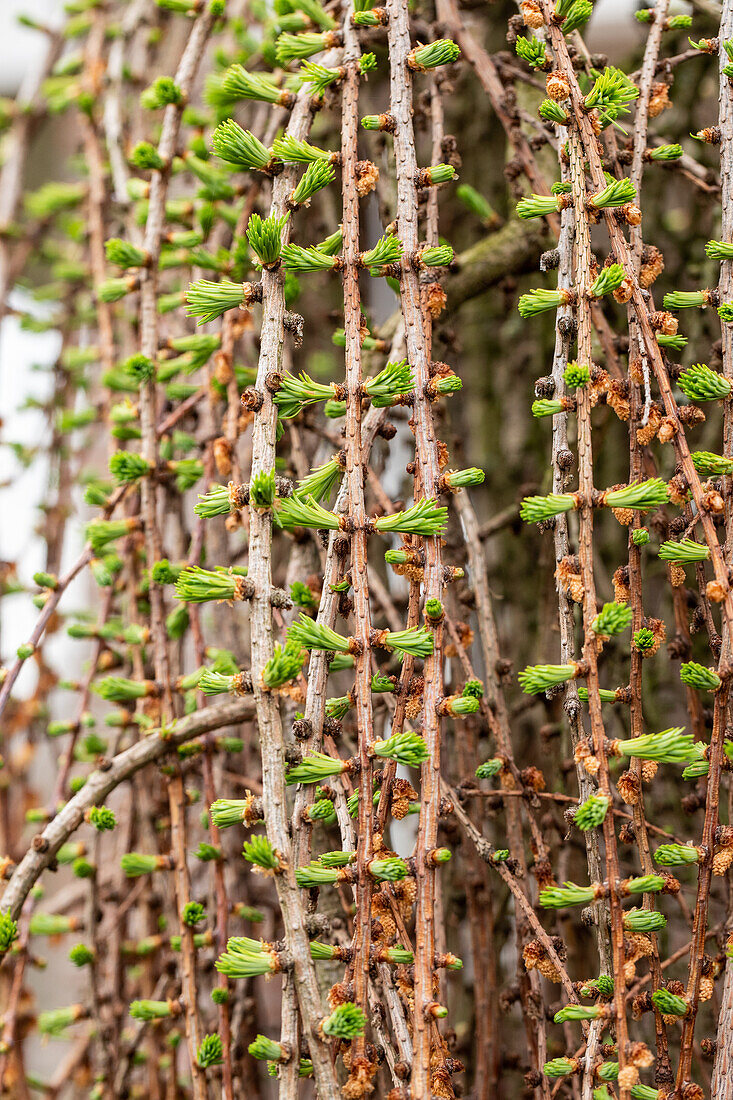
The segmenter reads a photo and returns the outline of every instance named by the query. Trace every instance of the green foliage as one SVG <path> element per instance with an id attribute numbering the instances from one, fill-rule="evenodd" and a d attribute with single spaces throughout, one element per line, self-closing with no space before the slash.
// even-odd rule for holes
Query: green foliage
<path id="1" fill-rule="evenodd" d="M 223 1063 L 223 1048 L 221 1036 L 215 1033 L 205 1035 L 198 1049 L 197 1058 L 198 1065 L 204 1069 Z"/>
<path id="2" fill-rule="evenodd" d="M 610 803 L 609 796 L 599 794 L 590 796 L 584 803 L 578 806 L 575 814 L 574 823 L 583 832 L 600 827 L 605 819 Z"/>
<path id="3" fill-rule="evenodd" d="M 110 471 L 117 485 L 134 483 L 151 472 L 150 463 L 140 455 L 134 452 L 124 451 L 119 451 L 112 455 L 109 461 Z"/>
<path id="4" fill-rule="evenodd" d="M 147 258 L 147 253 L 130 242 L 119 238 L 110 238 L 105 243 L 106 258 L 111 263 L 124 269 L 146 266 Z"/>
<path id="5" fill-rule="evenodd" d="M 538 419 L 560 414 L 565 411 L 565 406 L 562 401 L 549 399 L 540 399 L 534 401 L 531 407 L 532 416 Z"/>
<path id="6" fill-rule="evenodd" d="M 177 598 L 187 603 L 199 603 L 214 600 L 232 600 L 237 599 L 238 583 L 240 579 L 235 573 L 224 571 L 212 571 L 196 566 L 186 566 L 180 572 L 175 583 L 175 593 Z"/>
<path id="7" fill-rule="evenodd" d="M 116 824 L 116 817 L 113 811 L 105 806 L 93 806 L 89 812 L 89 823 L 97 830 L 101 832 L 114 830 Z"/>
<path id="8" fill-rule="evenodd" d="M 345 1041 L 350 1041 L 364 1034 L 366 1023 L 366 1017 L 360 1008 L 351 1002 L 346 1002 L 341 1004 L 327 1017 L 321 1023 L 322 1030 L 325 1035 Z"/>
<path id="9" fill-rule="evenodd" d="M 285 1056 L 282 1045 L 261 1034 L 258 1034 L 255 1040 L 249 1044 L 248 1049 L 249 1054 L 256 1059 L 260 1060 L 283 1061 Z"/>
<path id="10" fill-rule="evenodd" d="M 453 63 L 460 57 L 460 49 L 454 42 L 448 39 L 439 39 L 429 44 L 413 49 L 408 58 L 408 65 L 418 71 L 422 71 Z"/>
<path id="11" fill-rule="evenodd" d="M 642 628 L 634 632 L 632 639 L 632 646 L 639 651 L 643 653 L 650 651 L 654 648 L 656 641 L 654 633 L 649 628 Z"/>
<path id="12" fill-rule="evenodd" d="M 278 957 L 265 943 L 245 937 L 232 937 L 228 940 L 226 951 L 215 961 L 215 966 L 218 971 L 232 978 L 255 977 L 273 972 L 279 965 Z"/>
<path id="13" fill-rule="evenodd" d="M 267 509 L 271 507 L 275 501 L 276 489 L 276 482 L 274 469 L 271 471 L 261 471 L 252 477 L 250 484 L 250 502 L 255 508 L 262 509 Z"/>
<path id="14" fill-rule="evenodd" d="M 702 290 L 690 292 L 674 291 L 664 295 L 663 306 L 664 310 L 670 310 L 692 308 L 703 308 L 708 304 L 709 296 L 708 291 Z"/>
<path id="15" fill-rule="evenodd" d="M 8 952 L 18 936 L 18 929 L 17 922 L 11 917 L 9 912 L 0 912 L 0 957 Z"/>
<path id="16" fill-rule="evenodd" d="M 98 681 L 93 685 L 93 689 L 100 697 L 109 702 L 123 703 L 142 698 L 149 694 L 149 684 L 145 681 L 136 681 L 114 676 L 108 676 Z"/>
<path id="17" fill-rule="evenodd" d="M 337 258 L 325 253 L 315 246 L 310 246 L 306 248 L 289 243 L 282 248 L 282 259 L 287 270 L 296 273 L 309 274 L 319 271 L 334 270 L 338 265 Z"/>
<path id="18" fill-rule="evenodd" d="M 394 263 L 400 260 L 403 252 L 402 241 L 386 232 L 378 241 L 374 247 L 361 255 L 361 261 L 364 266 L 370 269 L 370 274 L 379 274 L 379 270 L 382 266 Z"/>
<path id="19" fill-rule="evenodd" d="M 547 887 L 540 891 L 539 900 L 540 906 L 544 908 L 558 909 L 572 906 L 587 905 L 594 901 L 596 897 L 596 887 L 592 885 L 587 887 L 581 887 L 567 881 L 562 887 L 557 886 Z"/>
<path id="20" fill-rule="evenodd" d="M 648 734 L 635 738 L 616 742 L 617 750 L 621 755 L 665 763 L 686 763 L 692 757 L 693 735 L 684 735 L 683 728 L 675 727 L 656 734 Z"/>
<path id="21" fill-rule="evenodd" d="M 301 763 L 291 768 L 286 774 L 286 781 L 287 785 L 302 783 L 306 784 L 319 783 L 330 777 L 343 773 L 348 767 L 347 763 L 339 759 L 335 759 L 323 753 L 317 752 L 307 753 Z"/>
<path id="22" fill-rule="evenodd" d="M 304 83 L 311 87 L 313 96 L 322 96 L 329 86 L 343 79 L 342 70 L 338 69 L 328 68 L 319 64 L 304 60 L 301 65 L 299 73 Z"/>
<path id="23" fill-rule="evenodd" d="M 280 869 L 280 860 L 266 835 L 252 835 L 249 841 L 244 842 L 243 856 L 247 861 L 262 869 L 276 871 Z"/>
<path id="24" fill-rule="evenodd" d="M 296 869 L 295 874 L 296 884 L 302 889 L 312 889 L 326 885 L 335 885 L 339 880 L 339 869 L 327 867 L 318 862 L 312 862 L 310 865 Z"/>
<path id="25" fill-rule="evenodd" d="M 306 59 L 326 49 L 328 44 L 328 35 L 324 33 L 311 33 L 296 34 L 282 33 L 277 40 L 276 55 L 278 64 L 285 67 L 292 61 Z"/>
<path id="26" fill-rule="evenodd" d="M 287 134 L 274 141 L 272 148 L 272 155 L 283 162 L 291 164 L 308 164 L 319 161 L 327 162 L 333 157 L 331 153 L 311 144 Z"/>
<path id="27" fill-rule="evenodd" d="M 561 207 L 559 199 L 555 196 L 547 196 L 534 194 L 527 198 L 521 199 L 517 205 L 516 212 L 520 219 L 524 220 L 556 214 Z"/>
<path id="28" fill-rule="evenodd" d="M 310 199 L 320 190 L 334 181 L 335 177 L 335 170 L 328 162 L 321 160 L 315 160 L 309 164 L 290 198 L 294 206 L 299 206 L 309 203 Z"/>
<path id="29" fill-rule="evenodd" d="M 197 324 L 203 324 L 214 320 L 230 309 L 237 308 L 245 303 L 245 291 L 242 285 L 223 280 L 217 283 L 205 280 L 200 280 L 189 285 L 186 293 L 187 315 L 198 318 Z"/>
<path id="30" fill-rule="evenodd" d="M 438 506 L 437 500 L 426 498 L 419 501 L 409 509 L 390 515 L 380 517 L 374 522 L 375 529 L 381 533 L 391 533 L 413 534 L 425 537 L 435 537 L 442 534 L 447 523 L 447 508 Z"/>
<path id="31" fill-rule="evenodd" d="M 542 101 L 539 108 L 539 114 L 541 119 L 546 122 L 564 126 L 569 121 L 569 117 L 566 111 L 554 99 L 548 98 Z"/>
<path id="32" fill-rule="evenodd" d="M 300 619 L 293 623 L 288 631 L 288 641 L 298 642 L 303 649 L 313 649 L 330 650 L 337 652 L 348 653 L 351 641 L 322 624 L 318 624 L 302 614 Z"/>
<path id="33" fill-rule="evenodd" d="M 539 288 L 522 295 L 519 300 L 518 307 L 520 315 L 525 319 L 529 319 L 542 313 L 552 310 L 556 310 L 569 303 L 571 299 L 570 293 L 563 290 L 554 290 Z"/>
<path id="34" fill-rule="evenodd" d="M 600 272 L 594 281 L 590 289 L 590 295 L 597 298 L 614 291 L 619 288 L 626 278 L 626 273 L 622 265 L 616 263 L 602 268 Z"/>
<path id="35" fill-rule="evenodd" d="M 69 954 L 69 958 L 73 965 L 79 968 L 90 965 L 95 961 L 95 955 L 93 951 L 85 945 L 80 943 L 71 948 Z"/>
<path id="36" fill-rule="evenodd" d="M 710 556 L 710 552 L 707 546 L 686 538 L 677 542 L 669 541 L 662 544 L 659 550 L 659 557 L 664 561 L 676 564 L 686 564 L 708 560 Z"/>
<path id="37" fill-rule="evenodd" d="M 702 477 L 717 477 L 730 475 L 733 471 L 733 460 L 711 452 L 703 451 L 697 451 L 692 453 L 692 460 L 696 470 Z"/>
<path id="38" fill-rule="evenodd" d="M 545 42 L 533 36 L 529 37 L 518 36 L 515 45 L 515 51 L 518 57 L 527 62 L 530 67 L 534 69 L 543 69 L 548 65 Z"/>
<path id="39" fill-rule="evenodd" d="M 606 491 L 604 495 L 604 505 L 610 508 L 631 509 L 643 511 L 657 508 L 668 501 L 669 493 L 666 483 L 661 478 L 654 478 L 641 482 L 634 482 L 621 489 Z"/>
<path id="40" fill-rule="evenodd" d="M 699 401 L 714 400 L 720 400 L 726 398 L 731 393 L 731 383 L 704 364 L 695 364 L 681 373 L 678 379 L 678 385 L 682 392 L 691 400 Z"/>
<path id="41" fill-rule="evenodd" d="M 573 31 L 583 28 L 588 21 L 593 11 L 593 5 L 592 0 L 573 0 L 569 8 L 562 26 L 563 34 L 568 35 Z"/>
<path id="42" fill-rule="evenodd" d="M 405 359 L 399 362 L 390 362 L 375 377 L 365 380 L 364 389 L 375 407 L 389 407 L 398 397 L 411 392 L 414 386 L 414 378 L 412 370 Z"/>
<path id="43" fill-rule="evenodd" d="M 453 262 L 454 256 L 454 252 L 452 247 L 448 245 L 440 245 L 433 247 L 426 247 L 420 250 L 419 255 L 420 265 L 424 268 L 444 266 L 448 266 Z"/>
<path id="44" fill-rule="evenodd" d="M 492 758 L 479 765 L 476 769 L 476 777 L 480 779 L 486 779 L 493 778 L 501 773 L 505 765 L 504 759 L 499 758 Z"/>
<path id="45" fill-rule="evenodd" d="M 172 1002 L 159 1000 L 136 1000 L 131 1003 L 129 1007 L 129 1014 L 135 1019 L 142 1021 L 150 1021 L 168 1018 L 173 1015 L 173 1006 Z"/>
<path id="46" fill-rule="evenodd" d="M 179 105 L 183 102 L 185 97 L 182 90 L 171 77 L 160 76 L 141 93 L 140 100 L 141 106 L 148 110 L 155 110 L 163 108 L 169 105 Z"/>
<path id="47" fill-rule="evenodd" d="M 380 646 L 394 651 L 403 655 L 407 654 L 424 659 L 433 653 L 434 642 L 432 633 L 425 627 L 396 632 L 386 631 L 377 643 Z"/>
<path id="48" fill-rule="evenodd" d="M 529 666 L 519 673 L 518 680 L 525 694 L 542 694 L 557 686 L 568 682 L 576 676 L 577 665 L 546 665 L 544 666 Z"/>
<path id="49" fill-rule="evenodd" d="M 587 202 L 590 207 L 599 210 L 623 206 L 633 201 L 636 195 L 635 189 L 630 180 L 624 178 L 619 180 L 612 180 L 600 191 L 589 196 Z"/>
<path id="50" fill-rule="evenodd" d="M 664 866 L 671 866 L 695 863 L 699 862 L 700 855 L 699 850 L 695 847 L 677 844 L 670 844 L 660 845 L 654 853 L 654 860 Z"/>
<path id="51" fill-rule="evenodd" d="M 153 145 L 148 142 L 142 141 L 137 144 L 132 150 L 128 158 L 132 166 L 143 171 L 159 171 L 164 168 L 165 163 Z"/>
<path id="52" fill-rule="evenodd" d="M 184 905 L 181 915 L 181 919 L 184 924 L 190 927 L 195 927 L 197 924 L 206 919 L 206 913 L 205 908 L 201 903 L 194 901 L 189 901 Z"/>
<path id="53" fill-rule="evenodd" d="M 373 749 L 376 755 L 387 759 L 391 759 L 402 765 L 415 768 L 429 758 L 429 752 L 423 739 L 416 733 L 404 731 L 383 740 L 378 740 L 373 743 Z"/>
<path id="54" fill-rule="evenodd" d="M 555 1023 L 564 1023 L 569 1021 L 590 1020 L 597 1019 L 603 1015 L 603 1007 L 599 1005 L 589 1006 L 584 1006 L 576 1004 L 569 1004 L 554 1014 L 553 1019 Z"/>
<path id="55" fill-rule="evenodd" d="M 667 922 L 663 914 L 652 910 L 633 908 L 624 912 L 623 917 L 623 924 L 626 931 L 646 933 L 659 931 L 665 927 Z"/>
<path id="56" fill-rule="evenodd" d="M 125 853 L 121 858 L 120 865 L 125 875 L 131 878 L 153 873 L 161 869 L 162 866 L 160 857 L 137 852 Z"/>
<path id="57" fill-rule="evenodd" d="M 84 1018 L 84 1011 L 81 1005 L 72 1005 L 41 1012 L 38 1017 L 38 1029 L 41 1034 L 55 1036 L 62 1034 L 67 1028 L 80 1019 Z"/>
<path id="58" fill-rule="evenodd" d="M 654 875 L 647 875 L 626 880 L 625 885 L 626 892 L 629 894 L 658 893 L 664 888 L 666 880 L 663 877 Z"/>
<path id="59" fill-rule="evenodd" d="M 543 1071 L 546 1076 L 552 1079 L 559 1078 L 577 1073 L 581 1067 L 580 1063 L 565 1057 L 559 1057 L 544 1063 L 543 1067 Z"/>
<path id="60" fill-rule="evenodd" d="M 400 881 L 406 877 L 408 873 L 408 868 L 404 861 L 396 857 L 391 857 L 384 859 L 372 859 L 368 866 L 370 874 L 378 881 L 384 881 L 393 882 Z"/>
<path id="61" fill-rule="evenodd" d="M 305 651 L 302 645 L 295 639 L 289 637 L 284 648 L 276 643 L 273 655 L 266 664 L 262 673 L 262 681 L 268 689 L 273 690 L 296 678 L 300 672 L 305 658 Z"/>
<path id="62" fill-rule="evenodd" d="M 227 69 L 220 81 L 210 80 L 207 86 L 207 98 L 212 105 L 226 106 L 231 103 L 240 100 L 256 100 L 272 104 L 280 104 L 284 95 L 272 76 L 260 73 L 249 73 L 239 64 L 234 64 Z"/>
<path id="63" fill-rule="evenodd" d="M 633 617 L 633 612 L 626 604 L 612 603 L 606 603 L 591 625 L 595 633 L 599 635 L 615 636 L 623 632 L 630 624 Z"/>
<path id="64" fill-rule="evenodd" d="M 259 214 L 252 214 L 247 227 L 247 239 L 251 248 L 263 266 L 267 267 L 276 265 L 280 257 L 282 246 L 282 233 L 290 215 L 287 213 L 279 217 L 273 215 L 264 219 Z"/>
<path id="65" fill-rule="evenodd" d="M 709 258 L 721 261 L 725 261 L 733 259 L 733 244 L 721 241 L 713 240 L 709 240 L 705 247 L 705 253 Z"/>
<path id="66" fill-rule="evenodd" d="M 340 524 L 339 515 L 324 508 L 311 497 L 292 496 L 279 500 L 277 516 L 280 524 L 286 529 L 292 529 L 298 527 L 311 528 L 317 530 L 339 530 Z"/>
<path id="67" fill-rule="evenodd" d="M 232 119 L 225 119 L 212 133 L 212 150 L 221 159 L 240 168 L 252 171 L 262 171 L 268 168 L 271 162 L 270 151 L 249 131 L 245 130 Z"/>
<path id="68" fill-rule="evenodd" d="M 610 65 L 597 78 L 591 91 L 585 98 L 585 105 L 588 110 L 596 109 L 602 114 L 611 114 L 614 118 L 629 103 L 638 98 L 639 93 L 638 89 L 622 71 Z"/>
<path id="69" fill-rule="evenodd" d="M 666 989 L 662 988 L 655 991 L 652 995 L 652 1001 L 655 1006 L 664 1015 L 675 1016 L 683 1018 L 688 1014 L 689 1009 L 689 1005 L 686 999 L 671 993 Z"/>
<path id="70" fill-rule="evenodd" d="M 680 670 L 680 679 L 683 683 L 700 691 L 715 692 L 722 686 L 722 679 L 714 669 L 705 667 L 695 662 L 682 663 Z"/>

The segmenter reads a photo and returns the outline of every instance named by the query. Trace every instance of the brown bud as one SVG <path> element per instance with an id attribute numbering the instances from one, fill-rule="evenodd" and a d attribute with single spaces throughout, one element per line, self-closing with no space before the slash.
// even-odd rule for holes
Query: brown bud
<path id="1" fill-rule="evenodd" d="M 447 296 L 441 284 L 437 282 L 432 282 L 426 288 L 426 304 L 431 317 L 434 320 L 438 318 L 444 309 L 447 303 Z"/>
<path id="2" fill-rule="evenodd" d="M 639 780 L 636 774 L 627 770 L 619 776 L 616 782 L 617 789 L 621 798 L 628 805 L 636 805 L 639 800 Z"/>
<path id="3" fill-rule="evenodd" d="M 704 423 L 706 419 L 706 415 L 700 407 L 691 404 L 678 407 L 678 415 L 681 423 L 690 426 L 695 426 Z"/>
<path id="4" fill-rule="evenodd" d="M 706 596 L 711 602 L 718 603 L 722 602 L 726 598 L 727 590 L 718 580 L 711 580 L 706 586 Z"/>
<path id="5" fill-rule="evenodd" d="M 633 283 L 629 278 L 625 278 L 623 282 L 613 292 L 613 296 L 616 301 L 622 304 L 628 303 L 631 299 L 633 295 Z"/>
<path id="6" fill-rule="evenodd" d="M 614 590 L 614 596 L 615 602 L 622 603 L 628 602 L 630 598 L 630 587 L 628 567 L 624 566 L 620 566 L 615 572 L 612 579 Z"/>
<path id="7" fill-rule="evenodd" d="M 642 288 L 650 288 L 664 269 L 664 260 L 661 251 L 654 246 L 646 246 L 643 252 L 642 261 L 639 277 L 639 283 Z"/>
<path id="8" fill-rule="evenodd" d="M 613 410 L 622 422 L 628 421 L 630 410 L 628 387 L 624 381 L 618 380 L 612 380 L 607 388 L 606 395 L 606 402 Z"/>
<path id="9" fill-rule="evenodd" d="M 538 29 L 544 26 L 544 19 L 540 5 L 536 0 L 520 0 L 519 6 L 521 15 L 526 26 L 532 29 Z"/>
<path id="10" fill-rule="evenodd" d="M 671 106 L 671 102 L 669 98 L 669 89 L 666 83 L 660 82 L 652 85 L 649 101 L 648 109 L 649 117 L 652 118 L 658 117 L 663 111 Z"/>
<path id="11" fill-rule="evenodd" d="M 637 430 L 637 441 L 640 446 L 648 446 L 657 434 L 661 425 L 663 418 L 662 412 L 658 405 L 654 401 L 650 408 L 647 423 L 641 426 Z"/>
<path id="12" fill-rule="evenodd" d="M 379 168 L 369 160 L 362 160 L 357 163 L 356 168 L 356 189 L 359 196 L 363 198 L 375 189 L 377 183 L 379 178 Z"/>
<path id="13" fill-rule="evenodd" d="M 639 1068 L 650 1068 L 654 1063 L 655 1059 L 648 1047 L 644 1042 L 636 1041 L 629 1043 L 627 1050 L 627 1055 L 630 1062 L 635 1066 Z"/>
<path id="14" fill-rule="evenodd" d="M 664 417 L 657 433 L 657 437 L 661 443 L 667 443 L 672 441 L 677 431 L 677 423 L 672 417 Z"/>
<path id="15" fill-rule="evenodd" d="M 654 778 L 658 769 L 658 765 L 656 761 L 645 760 L 641 762 L 641 777 L 643 782 L 649 784 Z"/>
<path id="16" fill-rule="evenodd" d="M 520 772 L 520 777 L 524 786 L 536 792 L 545 790 L 546 785 L 543 773 L 537 768 L 533 766 L 529 766 Z"/>
<path id="17" fill-rule="evenodd" d="M 664 335 L 676 335 L 678 331 L 678 321 L 676 317 L 667 311 L 656 311 L 650 314 L 650 323 L 654 329 Z"/>
<path id="18" fill-rule="evenodd" d="M 703 128 L 694 135 L 702 142 L 713 145 L 718 145 L 721 141 L 721 132 L 720 127 L 716 126 Z"/>
<path id="19" fill-rule="evenodd" d="M 574 603 L 582 604 L 584 596 L 584 590 L 577 560 L 574 556 L 566 556 L 558 563 L 555 573 L 556 584 Z"/>
<path id="20" fill-rule="evenodd" d="M 635 357 L 629 360 L 629 375 L 632 381 L 638 385 L 642 385 L 644 381 L 643 363 L 640 357 Z"/>
<path id="21" fill-rule="evenodd" d="M 642 219 L 642 212 L 639 206 L 633 203 L 627 203 L 624 207 L 620 208 L 622 215 L 629 226 L 637 227 L 641 225 Z"/>
<path id="22" fill-rule="evenodd" d="M 619 1071 L 618 1078 L 619 1088 L 627 1090 L 631 1088 L 638 1083 L 639 1077 L 638 1069 L 633 1065 L 627 1065 Z"/>
<path id="23" fill-rule="evenodd" d="M 570 95 L 570 84 L 566 75 L 558 70 L 548 75 L 546 81 L 546 88 L 548 96 L 552 99 L 559 102 L 567 99 Z"/>
<path id="24" fill-rule="evenodd" d="M 707 490 L 703 495 L 702 502 L 705 509 L 713 514 L 718 515 L 724 513 L 724 502 L 722 496 L 715 490 Z"/>
<path id="25" fill-rule="evenodd" d="M 680 1091 L 680 1096 L 681 1100 L 704 1100 L 704 1092 L 701 1086 L 692 1082 L 686 1082 L 682 1087 Z"/>

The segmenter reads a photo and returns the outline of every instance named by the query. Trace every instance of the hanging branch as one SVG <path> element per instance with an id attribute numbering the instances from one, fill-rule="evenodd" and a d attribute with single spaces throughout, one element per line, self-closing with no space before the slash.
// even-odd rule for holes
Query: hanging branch
<path id="1" fill-rule="evenodd" d="M 719 50 L 719 123 L 721 134 L 721 239 L 733 241 L 733 90 L 725 68 L 729 61 L 727 52 L 724 48 Z M 712 1094 L 727 1100 L 733 1095 L 733 1088 L 727 1068 L 730 1062 L 731 1026 L 733 1022 L 733 961 L 729 958 L 726 964 L 725 977 L 716 1037 L 716 1051 L 711 1083 Z M 726 530 L 725 551 L 726 561 L 731 564 L 733 550 L 733 530 L 730 519 L 733 500 L 733 482 L 729 476 L 723 479 L 723 490 L 726 503 Z M 729 379 L 733 377 L 733 333 L 729 324 L 721 324 L 723 375 Z M 723 302 L 733 298 L 733 263 L 729 259 L 721 261 L 718 289 Z M 733 457 L 733 407 L 728 399 L 724 404 L 723 453 L 727 458 Z M 733 5 L 727 0 L 723 4 L 720 24 L 719 41 L 722 45 L 733 40 Z M 720 660 L 729 659 L 731 639 L 730 632 L 727 628 L 723 634 Z M 729 898 L 728 912 L 725 928 L 727 944 L 733 932 L 733 912 Z M 699 992 L 699 977 L 691 972 L 687 990 L 695 993 Z M 731 820 L 731 794 L 729 788 L 728 803 L 728 820 Z M 688 1031 L 688 1044 L 692 1046 L 693 1032 L 691 1027 Z M 717 780 L 711 770 L 707 786 Z M 708 816 L 708 807 L 706 803 L 706 823 Z"/>
<path id="2" fill-rule="evenodd" d="M 261 679 L 262 671 L 274 655 L 271 591 L 272 516 L 270 512 L 250 506 L 248 575 L 255 584 L 256 593 L 252 600 L 250 618 L 253 682 L 263 768 L 263 800 L 269 841 L 276 850 L 287 853 L 290 848 L 284 778 L 284 751 L 281 719 L 277 696 L 264 688 Z M 264 265 L 262 273 L 262 322 L 259 359 L 255 387 L 263 402 L 255 414 L 252 439 L 251 484 L 258 477 L 271 475 L 275 467 L 277 411 L 267 380 L 281 374 L 284 337 L 285 304 L 281 270 Z M 317 1085 L 324 1098 L 337 1097 L 337 1086 L 330 1055 L 318 1031 L 318 1024 L 323 1015 L 314 967 L 310 955 L 305 919 L 292 868 L 288 865 L 275 879 L 286 931 L 288 947 L 293 959 L 303 1030 L 308 1039 Z M 310 128 L 310 97 L 302 91 L 291 114 L 286 133 L 297 140 L 304 140 Z M 274 182 L 270 218 L 284 217 L 294 173 L 286 169 Z M 287 243 L 289 222 L 285 222 L 281 233 L 282 242 Z"/>
<path id="3" fill-rule="evenodd" d="M 397 178 L 397 226 L 405 257 L 401 265 L 400 288 L 407 354 L 415 375 L 415 400 L 413 411 L 416 448 L 416 499 L 434 497 L 439 477 L 435 431 L 430 403 L 426 395 L 430 372 L 419 276 L 411 262 L 419 247 L 416 182 L 418 168 L 412 120 L 412 78 L 408 61 L 412 53 L 407 9 L 397 0 L 390 0 L 387 9 L 389 15 L 388 34 L 390 53 L 390 112 L 395 121 L 394 144 Z M 442 690 L 441 625 L 438 619 L 433 628 L 433 654 L 425 662 L 424 724 L 423 733 L 429 756 L 421 771 L 421 809 L 416 858 L 417 883 L 414 1058 L 411 1085 L 415 1099 L 429 1095 L 431 1059 L 430 1021 L 425 1014 L 433 1001 L 432 982 L 435 935 L 431 916 L 435 902 L 435 868 L 428 863 L 428 854 L 437 844 L 440 761 L 440 723 L 437 710 Z M 425 540 L 424 592 L 426 602 L 441 600 L 443 583 L 441 551 L 438 538 Z"/>

